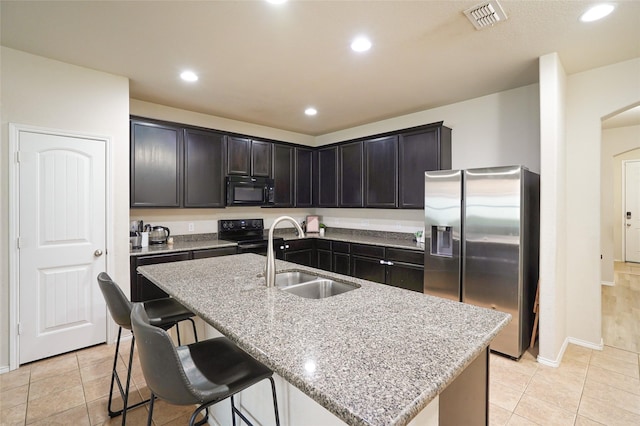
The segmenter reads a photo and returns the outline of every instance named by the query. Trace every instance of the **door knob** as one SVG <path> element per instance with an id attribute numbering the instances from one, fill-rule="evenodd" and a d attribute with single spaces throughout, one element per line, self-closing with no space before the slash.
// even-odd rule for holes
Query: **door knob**
<path id="1" fill-rule="evenodd" d="M 94 255 L 96 257 L 100 257 L 103 253 L 100 249 L 96 249 L 98 250 L 95 250 Z"/>

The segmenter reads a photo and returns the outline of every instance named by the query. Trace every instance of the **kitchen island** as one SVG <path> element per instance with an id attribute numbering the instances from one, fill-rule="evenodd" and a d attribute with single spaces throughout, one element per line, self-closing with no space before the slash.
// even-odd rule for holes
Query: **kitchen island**
<path id="1" fill-rule="evenodd" d="M 511 318 L 506 314 L 281 261 L 276 262 L 277 271 L 304 270 L 361 286 L 353 291 L 319 300 L 306 299 L 283 291 L 279 288 L 266 288 L 263 273 L 266 258 L 253 254 L 237 255 L 139 267 L 139 271 L 151 281 L 194 311 L 201 318 L 338 418 L 350 425 L 406 425 L 428 407 L 437 424 L 438 409 L 433 410 L 433 401 L 473 363 L 487 368 L 487 349 L 490 342 Z M 477 397 L 486 406 L 487 393 Z M 485 373 L 483 386 L 486 390 L 488 378 Z"/>

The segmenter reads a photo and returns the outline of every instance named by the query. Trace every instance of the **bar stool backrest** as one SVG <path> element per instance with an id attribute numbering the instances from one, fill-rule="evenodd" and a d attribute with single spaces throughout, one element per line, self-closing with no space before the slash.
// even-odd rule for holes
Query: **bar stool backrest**
<path id="1" fill-rule="evenodd" d="M 101 272 L 97 278 L 99 285 L 113 320 L 121 327 L 126 329 L 131 330 L 131 312 L 132 304 L 122 291 L 122 290 L 110 277 L 106 272 Z"/>
<path id="2" fill-rule="evenodd" d="M 132 308 L 131 319 L 134 334 L 138 343 L 138 350 L 140 362 L 147 385 L 153 394 L 171 403 L 184 405 L 202 402 L 197 396 L 197 391 L 189 384 L 180 359 L 168 333 L 163 329 L 150 325 L 143 303 L 134 303 Z"/>

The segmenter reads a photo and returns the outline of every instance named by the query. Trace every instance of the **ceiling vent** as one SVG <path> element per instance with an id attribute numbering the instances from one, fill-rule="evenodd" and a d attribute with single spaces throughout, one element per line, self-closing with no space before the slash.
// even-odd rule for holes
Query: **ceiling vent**
<path id="1" fill-rule="evenodd" d="M 507 19 L 506 14 L 497 0 L 490 0 L 492 1 L 484 2 L 464 11 L 464 13 L 478 31 L 487 27 L 493 26 L 499 22 Z"/>

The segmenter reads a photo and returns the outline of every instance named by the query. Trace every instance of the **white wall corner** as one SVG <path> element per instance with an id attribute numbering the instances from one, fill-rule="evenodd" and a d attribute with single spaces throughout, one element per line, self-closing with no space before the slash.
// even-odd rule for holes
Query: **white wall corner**
<path id="1" fill-rule="evenodd" d="M 561 346 L 559 351 L 557 355 L 553 358 L 545 357 L 541 355 L 538 355 L 537 360 L 539 363 L 550 367 L 557 368 L 560 366 L 562 359 L 567 348 L 569 343 L 569 338 L 566 338 Z"/>

